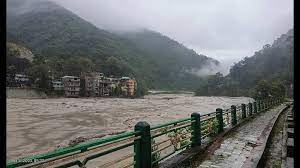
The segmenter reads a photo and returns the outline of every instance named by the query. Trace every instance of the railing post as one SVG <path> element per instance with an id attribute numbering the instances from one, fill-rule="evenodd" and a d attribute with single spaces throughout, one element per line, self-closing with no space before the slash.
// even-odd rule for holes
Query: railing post
<path id="1" fill-rule="evenodd" d="M 194 120 L 195 122 L 192 122 L 191 127 L 192 131 L 193 129 L 191 141 L 192 143 L 191 142 L 191 147 L 200 146 L 201 144 L 201 119 L 200 121 L 201 115 L 198 113 L 192 113 L 191 115 L 192 121 Z"/>
<path id="2" fill-rule="evenodd" d="M 135 140 L 134 148 L 135 156 L 134 155 L 135 164 L 134 168 L 152 168 L 152 157 L 151 142 L 150 125 L 146 122 L 142 121 L 144 122 L 139 122 L 136 124 L 134 129 L 136 132 L 140 132 L 141 139 Z"/>
<path id="3" fill-rule="evenodd" d="M 247 104 L 249 105 L 249 116 L 252 116 L 252 109 L 253 111 L 252 107 L 252 103 Z"/>
<path id="4" fill-rule="evenodd" d="M 255 102 L 253 103 L 254 109 L 254 113 L 257 113 L 257 102 Z"/>
<path id="5" fill-rule="evenodd" d="M 231 123 L 233 126 L 237 124 L 237 118 L 236 111 L 236 107 L 237 106 L 233 105 L 231 107 Z"/>
<path id="6" fill-rule="evenodd" d="M 242 115 L 242 119 L 245 119 L 246 117 L 246 105 L 245 104 L 241 104 Z"/>
<path id="7" fill-rule="evenodd" d="M 221 108 L 217 108 L 219 109 L 216 109 L 216 116 L 218 123 L 218 133 L 220 133 L 224 130 L 223 127 L 223 110 Z"/>

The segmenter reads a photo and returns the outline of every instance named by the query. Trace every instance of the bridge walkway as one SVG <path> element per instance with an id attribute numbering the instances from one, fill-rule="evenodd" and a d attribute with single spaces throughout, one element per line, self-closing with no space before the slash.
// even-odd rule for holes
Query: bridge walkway
<path id="1" fill-rule="evenodd" d="M 272 109 L 266 112 L 260 114 L 249 121 L 232 132 L 224 136 L 222 142 L 218 143 L 214 150 L 210 151 L 208 155 L 199 163 L 193 163 L 196 164 L 198 168 L 216 168 L 220 167 L 225 168 L 256 167 L 258 162 L 261 157 L 263 152 L 269 135 L 276 120 L 280 113 L 280 112 L 287 106 L 283 104 Z"/>

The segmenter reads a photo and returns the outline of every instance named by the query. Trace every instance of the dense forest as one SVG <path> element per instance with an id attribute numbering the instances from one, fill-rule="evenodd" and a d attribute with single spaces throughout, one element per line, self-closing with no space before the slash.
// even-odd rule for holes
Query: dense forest
<path id="1" fill-rule="evenodd" d="M 154 69 L 153 78 L 161 80 L 153 80 L 153 86 L 158 86 L 158 88 L 175 89 L 181 86 L 185 86 L 187 88 L 180 88 L 183 89 L 189 89 L 196 88 L 198 83 L 202 81 L 199 77 L 188 73 L 191 69 L 200 69 L 205 65 L 219 65 L 218 61 L 201 54 L 199 56 L 193 49 L 188 49 L 181 44 L 173 40 L 168 37 L 156 32 L 145 29 L 137 31 L 122 33 L 118 33 L 120 36 L 125 38 L 131 42 L 145 53 L 147 57 L 152 59 L 156 67 L 160 67 Z M 167 84 L 167 87 L 164 85 Z"/>
<path id="2" fill-rule="evenodd" d="M 251 57 L 246 57 L 242 60 L 231 67 L 230 72 L 227 76 L 223 76 L 220 72 L 214 75 L 210 75 L 199 87 L 196 91 L 196 95 L 212 95 L 235 96 L 250 96 L 255 98 L 259 97 L 258 93 L 265 96 L 268 95 L 273 96 L 277 93 L 283 93 L 282 89 L 284 89 L 289 97 L 293 95 L 294 67 L 294 37 L 293 28 L 274 41 L 272 45 L 268 44 L 264 45 L 262 49 L 258 51 Z"/>
<path id="3" fill-rule="evenodd" d="M 217 64 L 219 62 L 203 55 L 200 55 L 171 39 L 158 33 L 149 30 L 145 33 L 141 33 L 122 35 L 110 32 L 100 29 L 59 5 L 49 1 L 37 1 L 27 0 L 23 1 L 13 0 L 9 0 L 7 6 L 7 41 L 26 47 L 33 52 L 34 58 L 31 69 L 27 69 L 28 72 L 50 72 L 44 76 L 50 75 L 57 78 L 63 75 L 78 75 L 84 71 L 97 71 L 102 72 L 107 75 L 122 76 L 127 76 L 136 78 L 138 83 L 145 89 L 147 83 L 147 88 L 160 89 L 184 89 L 191 90 L 197 87 L 197 83 L 201 82 L 201 78 L 186 71 L 191 68 L 198 69 L 211 64 Z M 158 52 L 163 48 L 162 52 Z"/>

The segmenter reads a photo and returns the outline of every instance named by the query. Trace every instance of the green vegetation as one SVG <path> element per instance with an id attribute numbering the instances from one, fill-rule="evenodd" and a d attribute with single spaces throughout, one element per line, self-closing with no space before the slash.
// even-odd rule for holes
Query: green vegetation
<path id="1" fill-rule="evenodd" d="M 194 51 L 171 39 L 159 33 L 145 29 L 134 32 L 120 33 L 119 35 L 124 38 L 131 42 L 135 46 L 143 52 L 146 58 L 152 60 L 148 63 L 150 63 L 152 71 L 151 76 L 152 79 L 150 87 L 156 89 L 178 90 L 180 87 L 180 90 L 192 90 L 197 87 L 197 83 L 201 82 L 201 78 L 195 75 L 189 73 L 186 71 L 193 69 L 201 69 L 205 65 L 213 64 L 218 66 L 219 62 L 215 60 L 204 55 L 199 55 Z"/>
<path id="2" fill-rule="evenodd" d="M 13 74 L 25 72 L 26 73 L 28 68 L 32 65 L 31 64 L 29 60 L 25 58 L 20 58 L 20 54 L 19 50 L 15 47 L 11 45 L 7 44 L 6 49 L 6 63 L 7 73 Z"/>
<path id="3" fill-rule="evenodd" d="M 31 79 L 32 82 L 33 80 L 36 85 L 37 83 L 38 88 L 40 88 L 47 92 L 48 91 L 51 89 L 49 74 L 49 67 L 45 64 L 36 64 L 38 65 L 34 65 L 28 69 L 28 73 Z"/>
<path id="4" fill-rule="evenodd" d="M 263 80 L 259 82 L 258 83 L 254 89 L 252 90 L 251 95 L 254 99 L 265 99 L 275 97 L 285 97 L 286 95 L 286 90 L 284 84 L 278 81 L 275 81 L 271 83 L 266 81 L 267 80 Z"/>
<path id="5" fill-rule="evenodd" d="M 293 89 L 292 89 L 294 78 L 294 41 L 293 28 L 287 33 L 280 36 L 272 45 L 266 44 L 261 51 L 255 52 L 254 56 L 248 57 L 237 63 L 230 69 L 230 73 L 225 77 L 219 73 L 210 76 L 206 78 L 206 81 L 201 83 L 199 88 L 196 91 L 196 95 L 241 96 L 250 96 L 254 98 L 265 98 L 269 94 L 273 96 L 284 95 L 285 89 L 290 98 L 293 94 Z"/>
<path id="6" fill-rule="evenodd" d="M 7 7 L 8 14 L 7 19 L 7 40 L 16 43 L 21 44 L 31 50 L 35 56 L 34 59 L 35 64 L 39 64 L 44 63 L 48 64 L 54 77 L 69 73 L 69 75 L 78 74 L 81 70 L 88 71 L 92 69 L 102 72 L 107 75 L 126 76 L 133 77 L 140 82 L 147 84 L 147 88 L 158 89 L 180 89 L 193 90 L 201 80 L 198 76 L 185 72 L 191 68 L 198 69 L 207 64 L 212 63 L 217 64 L 217 61 L 202 55 L 198 54 L 175 41 L 158 33 L 151 31 L 143 31 L 140 33 L 117 34 L 108 32 L 100 29 L 64 8 L 52 2 L 46 1 L 37 1 L 33 3 L 32 8 L 21 14 L 14 12 L 21 9 L 25 2 L 16 0 L 9 0 Z"/>
<path id="7" fill-rule="evenodd" d="M 230 96 L 238 96 L 247 95 L 247 91 L 244 90 L 239 88 L 239 84 L 238 82 L 233 80 L 226 76 L 225 78 L 221 73 L 217 73 L 214 75 L 209 75 L 206 79 L 206 80 L 201 83 L 199 88 L 195 91 L 196 96 L 201 96 L 205 95 L 212 96 L 210 95 L 219 96 L 225 96 L 223 95 Z"/>

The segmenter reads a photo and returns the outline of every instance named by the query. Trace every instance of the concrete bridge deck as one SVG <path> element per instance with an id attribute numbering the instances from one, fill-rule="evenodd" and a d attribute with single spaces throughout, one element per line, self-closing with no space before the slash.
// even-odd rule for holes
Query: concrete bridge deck
<path id="1" fill-rule="evenodd" d="M 285 103 L 266 112 L 259 114 L 249 121 L 234 130 L 230 133 L 224 136 L 221 141 L 216 144 L 213 144 L 210 148 L 209 154 L 204 158 L 198 158 L 203 161 L 197 161 L 197 157 L 192 167 L 203 168 L 216 168 L 220 167 L 224 168 L 257 167 L 259 161 L 262 155 L 266 145 L 266 143 L 273 126 L 282 110 L 286 108 Z"/>

